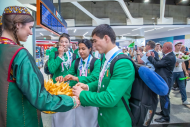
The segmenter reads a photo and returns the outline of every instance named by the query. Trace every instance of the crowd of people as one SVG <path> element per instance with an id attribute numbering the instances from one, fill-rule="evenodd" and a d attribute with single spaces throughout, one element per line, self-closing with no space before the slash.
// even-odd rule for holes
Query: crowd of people
<path id="1" fill-rule="evenodd" d="M 145 47 L 140 47 L 136 50 L 131 50 L 123 49 L 123 53 L 116 45 L 116 36 L 111 26 L 104 24 L 98 26 L 92 31 L 92 40 L 83 39 L 78 42 L 78 49 L 76 44 L 72 44 L 72 49 L 70 46 L 70 36 L 64 32 L 59 38 L 59 40 L 55 47 L 50 51 L 48 51 L 49 58 L 47 64 L 48 70 L 52 75 L 53 82 L 68 82 L 72 90 L 74 96 L 71 97 L 66 95 L 52 95 L 45 90 L 44 85 L 44 79 L 42 74 L 36 65 L 35 61 L 31 55 L 27 50 L 20 46 L 20 41 L 26 42 L 28 36 L 32 34 L 32 28 L 34 24 L 34 19 L 30 13 L 26 8 L 14 6 L 5 8 L 2 20 L 2 34 L 0 38 L 0 59 L 4 61 L 0 63 L 0 71 L 2 75 L 0 78 L 0 102 L 0 125 L 3 127 L 18 127 L 22 126 L 31 127 L 43 127 L 40 111 L 52 111 L 57 113 L 53 114 L 52 127 L 61 127 L 65 126 L 70 127 L 125 127 L 123 126 L 132 127 L 132 120 L 121 98 L 123 98 L 127 105 L 129 106 L 129 100 L 131 96 L 132 85 L 135 79 L 135 69 L 133 63 L 128 59 L 119 59 L 114 65 L 112 72 L 111 73 L 110 65 L 113 59 L 118 56 L 125 54 L 131 58 L 135 63 L 146 65 L 152 70 L 159 74 L 163 78 L 167 84 L 169 89 L 168 94 L 160 97 L 161 112 L 156 112 L 157 115 L 161 115 L 162 117 L 154 120 L 158 122 L 170 122 L 170 103 L 168 103 L 170 91 L 175 81 L 180 90 L 182 98 L 182 104 L 186 105 L 190 104 L 187 99 L 185 81 L 178 79 L 189 75 L 188 71 L 190 65 L 188 60 L 187 65 L 183 62 L 176 62 L 176 54 L 182 53 L 187 54 L 182 46 L 181 42 L 175 43 L 175 50 L 173 50 L 173 44 L 170 42 L 165 42 L 161 50 L 161 45 L 152 41 L 148 41 Z"/>
<path id="2" fill-rule="evenodd" d="M 158 43 L 156 43 L 152 41 L 148 41 L 145 47 L 140 47 L 138 48 L 138 52 L 137 50 L 129 51 L 129 53 L 128 54 L 127 50 L 122 51 L 129 56 L 134 61 L 140 64 L 146 65 L 150 67 L 150 69 L 158 73 L 166 82 L 169 88 L 169 90 L 168 95 L 164 96 L 160 96 L 160 100 L 161 112 L 156 112 L 155 114 L 163 116 L 161 118 L 157 119 L 155 119 L 155 121 L 160 122 L 169 122 L 170 120 L 170 105 L 168 105 L 168 109 L 164 108 L 165 104 L 166 104 L 166 100 L 169 100 L 169 96 L 171 89 L 176 90 L 180 90 L 182 100 L 182 104 L 186 105 L 190 105 L 190 103 L 187 99 L 186 88 L 186 80 L 180 80 L 180 78 L 183 78 L 190 75 L 190 65 L 189 67 L 190 60 L 188 60 L 184 62 L 180 62 L 176 61 L 176 55 L 179 54 L 185 55 L 189 55 L 189 52 L 185 50 L 187 49 L 180 41 L 175 43 L 174 46 L 175 49 L 173 49 L 173 44 L 170 42 L 165 42 L 163 46 Z M 143 48 L 144 48 L 144 52 L 143 53 Z"/>

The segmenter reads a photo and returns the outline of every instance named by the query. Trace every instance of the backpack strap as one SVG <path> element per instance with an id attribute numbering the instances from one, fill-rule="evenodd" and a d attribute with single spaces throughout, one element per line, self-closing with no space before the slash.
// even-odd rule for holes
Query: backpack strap
<path id="1" fill-rule="evenodd" d="M 114 58 L 111 62 L 110 69 L 110 73 L 112 77 L 113 73 L 113 68 L 116 62 L 120 59 L 126 59 L 130 60 L 133 64 L 135 71 L 135 77 L 138 76 L 138 71 L 135 64 L 127 55 L 123 54 L 120 54 Z M 123 96 L 122 98 L 121 98 L 124 104 L 126 109 L 130 116 L 132 121 L 132 125 L 135 126 L 136 126 L 136 121 L 133 115 L 126 102 Z"/>
<path id="2" fill-rule="evenodd" d="M 112 77 L 113 73 L 113 69 L 116 62 L 121 59 L 127 59 L 131 61 L 134 67 L 135 71 L 135 77 L 138 77 L 138 70 L 134 62 L 133 62 L 131 58 L 130 58 L 125 54 L 121 54 L 117 55 L 111 62 L 110 67 L 110 73 Z"/>
<path id="3" fill-rule="evenodd" d="M 75 59 L 76 61 L 76 55 L 77 54 L 73 53 L 73 56 L 72 63 Z"/>
<path id="4" fill-rule="evenodd" d="M 94 68 L 94 64 L 97 59 L 98 58 L 93 57 L 90 63 L 90 72 L 92 72 Z M 75 62 L 75 69 L 74 67 L 75 71 L 75 74 L 77 74 L 77 70 L 79 65 L 80 59 L 81 58 L 77 58 Z"/>
<path id="5" fill-rule="evenodd" d="M 90 72 L 92 72 L 94 68 L 94 64 L 97 59 L 98 58 L 93 57 L 90 64 Z"/>
<path id="6" fill-rule="evenodd" d="M 136 126 L 136 121 L 133 115 L 126 102 L 123 96 L 122 99 L 121 97 L 123 104 L 124 102 L 125 107 L 131 118 L 133 127 Z"/>
<path id="7" fill-rule="evenodd" d="M 74 65 L 75 73 L 76 74 L 77 74 L 77 70 L 79 65 L 80 59 L 81 58 L 77 58 L 75 62 L 75 67 Z"/>
<path id="8" fill-rule="evenodd" d="M 56 59 L 59 54 L 59 52 L 57 50 L 55 53 L 55 58 L 53 59 Z"/>

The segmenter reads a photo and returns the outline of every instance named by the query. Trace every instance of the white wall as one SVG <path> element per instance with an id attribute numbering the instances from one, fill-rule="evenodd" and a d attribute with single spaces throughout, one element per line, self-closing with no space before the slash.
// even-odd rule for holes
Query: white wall
<path id="1" fill-rule="evenodd" d="M 16 0 L 10 0 L 6 1 L 4 0 L 0 0 L 0 15 L 2 15 L 5 8 L 5 7 L 12 6 L 23 6 L 21 3 Z M 25 45 L 24 46 L 31 54 L 32 56 L 33 54 L 33 43 L 32 45 L 33 41 L 33 36 L 29 36 L 27 41 L 26 42 L 22 42 L 20 43 Z"/>

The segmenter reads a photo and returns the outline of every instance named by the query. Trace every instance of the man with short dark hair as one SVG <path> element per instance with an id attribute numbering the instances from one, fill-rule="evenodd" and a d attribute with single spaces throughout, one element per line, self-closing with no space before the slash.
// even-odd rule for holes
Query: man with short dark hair
<path id="1" fill-rule="evenodd" d="M 81 105 L 86 106 L 92 106 L 99 107 L 98 120 L 99 126 L 102 127 L 122 127 L 126 126 L 128 127 L 132 127 L 132 122 L 130 117 L 121 99 L 123 96 L 129 107 L 129 100 L 133 82 L 135 78 L 135 72 L 133 64 L 130 60 L 126 59 L 120 59 L 114 64 L 113 73 L 111 76 L 110 71 L 110 64 L 113 59 L 114 58 L 120 54 L 123 54 L 121 50 L 117 47 L 115 43 L 116 37 L 115 33 L 112 28 L 108 25 L 107 24 L 103 24 L 98 26 L 93 30 L 92 35 L 94 45 L 99 52 L 99 53 L 103 54 L 104 52 L 105 56 L 102 61 L 102 65 L 99 80 L 91 83 L 87 84 L 78 83 L 77 85 L 73 87 L 73 94 L 80 98 Z M 90 91 L 85 91 L 85 90 L 89 90 Z"/>
<path id="2" fill-rule="evenodd" d="M 148 54 L 147 52 L 148 60 L 154 65 L 155 69 L 155 72 L 159 74 L 165 81 L 170 89 L 171 89 L 172 77 L 172 73 L 175 66 L 176 60 L 174 53 L 172 51 L 173 46 L 171 42 L 166 42 L 165 44 L 164 42 L 163 49 L 164 57 L 160 60 L 155 58 L 151 56 L 150 51 Z M 169 94 L 170 90 L 169 90 L 167 95 L 163 96 L 160 96 L 160 98 L 161 112 L 156 112 L 157 115 L 161 115 L 162 117 L 154 120 L 157 122 L 169 122 L 170 120 L 170 105 Z"/>
<path id="3" fill-rule="evenodd" d="M 148 53 L 145 53 L 141 59 L 140 54 L 140 50 L 137 54 L 137 62 L 140 64 L 144 64 L 150 66 L 150 69 L 154 71 L 155 69 L 153 65 L 152 65 L 148 59 L 149 58 L 145 55 Z M 153 41 L 148 41 L 146 45 L 146 51 L 149 52 L 153 52 L 156 58 L 159 59 L 158 54 L 155 50 L 154 52 L 155 44 L 155 42 Z"/>
<path id="4" fill-rule="evenodd" d="M 176 60 L 176 65 L 173 71 L 173 81 L 172 86 L 176 80 L 179 87 L 182 98 L 182 104 L 186 105 L 190 105 L 190 102 L 188 102 L 187 97 L 185 84 L 185 80 L 179 80 L 179 78 L 184 78 L 186 74 L 186 76 L 189 76 L 188 71 L 187 73 L 186 67 L 184 62 L 178 61 L 178 59 Z M 180 51 L 182 45 L 182 42 L 176 42 L 175 45 L 175 49 L 174 53 L 176 56 L 179 55 L 185 55 L 181 52 Z M 185 75 L 184 74 L 185 71 Z"/>
<path id="5" fill-rule="evenodd" d="M 77 48 L 77 43 L 72 43 L 72 47 L 73 53 Z"/>
<path id="6" fill-rule="evenodd" d="M 158 54 L 160 60 L 163 56 L 163 54 L 160 50 L 160 46 L 161 47 L 160 43 L 156 43 L 155 49 L 154 49 Z"/>

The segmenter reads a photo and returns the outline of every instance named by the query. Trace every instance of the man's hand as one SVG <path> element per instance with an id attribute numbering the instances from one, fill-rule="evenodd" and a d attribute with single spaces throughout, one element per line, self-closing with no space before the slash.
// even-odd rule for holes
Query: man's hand
<path id="1" fill-rule="evenodd" d="M 82 88 L 78 86 L 74 86 L 72 91 L 73 91 L 74 96 L 77 96 L 79 99 L 80 93 L 84 90 Z"/>
<path id="2" fill-rule="evenodd" d="M 151 56 L 151 53 L 149 52 L 148 51 L 146 55 L 147 57 Z"/>
<path id="3" fill-rule="evenodd" d="M 187 74 L 185 75 L 189 77 L 189 73 L 188 74 L 187 70 L 185 74 Z"/>
<path id="4" fill-rule="evenodd" d="M 190 74 L 190 70 L 188 70 L 189 75 Z"/>
<path id="5" fill-rule="evenodd" d="M 151 52 L 151 56 L 154 57 L 155 57 L 155 56 L 154 52 Z"/>
<path id="6" fill-rule="evenodd" d="M 77 83 L 75 86 L 81 87 L 82 89 L 88 91 L 89 90 L 88 85 L 81 83 Z"/>
<path id="7" fill-rule="evenodd" d="M 63 77 L 64 76 L 60 76 L 56 78 L 57 83 L 59 81 L 60 82 L 64 82 L 65 81 Z"/>

